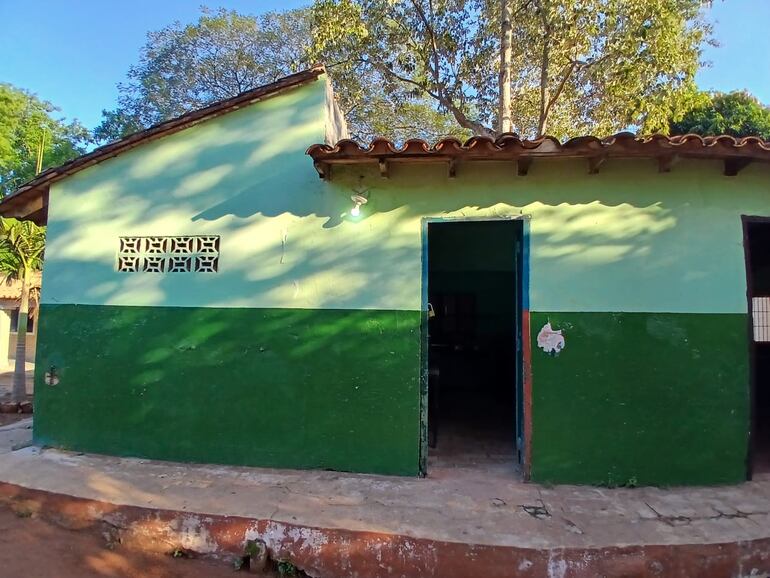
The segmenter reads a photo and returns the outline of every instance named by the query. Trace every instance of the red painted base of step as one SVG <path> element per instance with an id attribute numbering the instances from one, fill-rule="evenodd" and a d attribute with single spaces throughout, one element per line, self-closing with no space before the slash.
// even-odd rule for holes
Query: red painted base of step
<path id="1" fill-rule="evenodd" d="M 273 559 L 288 559 L 311 576 L 322 578 L 361 577 L 419 577 L 462 578 L 474 576 L 536 578 L 658 577 L 673 578 L 746 578 L 770 573 L 770 538 L 737 543 L 674 545 L 646 545 L 600 548 L 543 550 L 446 542 L 397 535 L 309 527 L 275 521 L 128 506 L 56 494 L 0 482 L 0 502 L 74 529 L 104 524 L 117 533 L 126 547 L 165 552 L 180 548 L 219 558 L 242 556 L 246 539 L 260 539 L 266 544 Z"/>

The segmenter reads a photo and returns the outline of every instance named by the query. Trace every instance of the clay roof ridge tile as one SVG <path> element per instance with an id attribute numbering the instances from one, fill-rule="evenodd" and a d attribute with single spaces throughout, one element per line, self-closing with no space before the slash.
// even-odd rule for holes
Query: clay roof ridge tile
<path id="1" fill-rule="evenodd" d="M 584 136 L 574 137 L 561 144 L 561 149 L 571 150 L 583 148 L 586 149 L 600 149 L 604 146 L 608 146 L 615 143 L 615 135 L 611 136 L 611 142 L 606 139 L 599 139 L 598 137 L 587 135 L 589 136 Z"/>
<path id="2" fill-rule="evenodd" d="M 392 141 L 384 137 L 375 137 L 370 142 L 368 146 L 356 143 L 358 151 L 360 151 L 367 155 L 374 156 L 385 154 L 392 154 L 401 152 L 394 144 Z"/>
<path id="3" fill-rule="evenodd" d="M 437 153 L 458 152 L 462 150 L 463 144 L 460 140 L 455 137 L 444 137 L 435 143 L 431 148 L 431 150 Z"/>
<path id="4" fill-rule="evenodd" d="M 444 137 L 431 143 L 423 139 L 409 139 L 400 146 L 385 138 L 374 139 L 368 147 L 358 144 L 353 148 L 353 141 L 339 141 L 344 150 L 332 148 L 309 148 L 307 153 L 317 160 L 344 161 L 351 157 L 451 157 L 459 159 L 513 159 L 531 152 L 534 156 L 557 157 L 563 154 L 567 156 L 595 157 L 604 155 L 657 158 L 674 154 L 682 154 L 696 157 L 731 158 L 743 156 L 756 160 L 770 160 L 770 142 L 754 136 L 738 138 L 729 135 L 705 136 L 694 134 L 676 135 L 670 136 L 657 133 L 644 135 L 626 131 L 600 138 L 593 136 L 581 136 L 572 138 L 563 142 L 553 136 L 547 135 L 532 139 L 523 139 L 515 133 L 505 133 L 496 138 L 486 135 L 475 135 L 463 142 L 454 137 Z"/>
<path id="5" fill-rule="evenodd" d="M 317 143 L 309 146 L 306 150 L 306 154 L 312 156 L 319 153 L 323 154 L 330 153 L 339 152 L 339 147 L 337 142 L 333 145 L 323 143 Z"/>
<path id="6" fill-rule="evenodd" d="M 391 145 L 395 151 L 407 154 L 429 154 L 433 152 L 433 148 L 426 140 L 419 138 L 407 139 L 399 149 L 397 148 L 391 143 Z"/>
<path id="7" fill-rule="evenodd" d="M 474 135 L 467 140 L 463 145 L 462 149 L 466 151 L 479 151 L 483 149 L 491 151 L 495 151 L 496 149 L 495 139 L 486 135 Z"/>
<path id="8" fill-rule="evenodd" d="M 495 138 L 495 143 L 499 148 L 503 149 L 507 148 L 513 144 L 513 145 L 517 146 L 521 144 L 522 140 L 519 134 L 514 132 L 507 132 L 499 135 Z"/>
<path id="9" fill-rule="evenodd" d="M 535 150 L 539 152 L 558 152 L 563 150 L 564 146 L 558 138 L 550 135 L 544 135 L 534 139 L 526 139 L 521 141 L 521 147 L 525 150 Z"/>

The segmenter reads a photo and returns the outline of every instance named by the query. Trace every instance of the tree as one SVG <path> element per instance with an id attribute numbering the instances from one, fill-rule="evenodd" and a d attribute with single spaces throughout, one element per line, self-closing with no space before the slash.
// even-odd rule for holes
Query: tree
<path id="1" fill-rule="evenodd" d="M 667 130 L 669 118 L 680 114 L 685 95 L 691 93 L 701 47 L 710 37 L 710 29 L 702 18 L 703 0 L 316 0 L 311 8 L 248 17 L 232 11 L 205 9 L 197 22 L 187 25 L 176 23 L 148 35 L 139 63 L 128 71 L 128 82 L 119 85 L 119 105 L 114 111 L 104 111 L 104 120 L 94 133 L 99 140 L 108 141 L 310 66 L 313 62 L 326 62 L 352 136 L 364 141 L 380 134 L 398 141 L 415 136 L 430 139 L 515 130 L 528 137 L 549 133 L 559 137 L 589 133 L 610 133 L 634 125 L 645 131 Z"/>
<path id="2" fill-rule="evenodd" d="M 197 22 L 186 25 L 177 22 L 158 31 L 149 33 L 138 64 L 129 69 L 127 82 L 118 85 L 119 94 L 118 107 L 112 111 L 104 110 L 102 122 L 93 132 L 98 142 L 112 141 L 144 128 L 311 66 L 318 55 L 311 52 L 311 12 L 305 9 L 251 16 L 222 9 L 215 11 L 204 8 Z M 335 89 L 354 138 L 365 140 L 381 134 L 399 140 L 413 136 L 432 137 L 437 134 L 467 137 L 471 133 L 457 125 L 453 118 L 437 110 L 433 104 L 415 96 L 411 87 L 401 91 L 390 81 L 386 99 L 378 90 L 383 78 L 374 71 L 349 70 L 349 74 L 340 69 L 335 75 Z"/>
<path id="3" fill-rule="evenodd" d="M 755 97 L 745 91 L 736 91 L 728 93 L 698 93 L 692 106 L 681 118 L 670 122 L 670 134 L 684 134 L 693 133 L 705 136 L 726 134 L 737 137 L 752 136 L 758 136 L 766 140 L 770 140 L 770 107 L 764 105 Z"/>
<path id="4" fill-rule="evenodd" d="M 608 134 L 635 124 L 645 131 L 666 131 L 669 117 L 679 114 L 684 98 L 693 88 L 701 48 L 710 38 L 710 28 L 702 18 L 706 0 L 449 0 L 316 0 L 314 7 L 314 53 L 326 60 L 334 79 L 379 77 L 376 89 L 384 100 L 429 102 L 438 113 L 450 115 L 459 126 L 476 134 L 495 134 L 508 129 L 505 112 L 511 112 L 512 128 L 530 138 L 548 133 L 561 137 L 590 133 Z M 510 89 L 510 107 L 505 105 Z"/>
<path id="5" fill-rule="evenodd" d="M 20 306 L 19 310 L 15 364 L 12 395 L 14 403 L 23 401 L 26 393 L 26 334 L 29 309 L 32 273 L 42 269 L 43 255 L 45 243 L 45 227 L 39 226 L 32 222 L 0 217 L 0 275 L 6 280 L 15 280 L 21 284 Z"/>
<path id="6" fill-rule="evenodd" d="M 35 177 L 38 151 L 42 142 L 43 146 L 42 169 L 59 165 L 83 153 L 90 137 L 87 130 L 76 121 L 67 123 L 52 116 L 58 109 L 48 102 L 39 99 L 30 93 L 7 84 L 0 84 L 0 197 L 13 192 L 18 186 Z"/>
<path id="7" fill-rule="evenodd" d="M 186 25 L 176 22 L 158 31 L 149 33 L 138 64 L 128 69 L 128 82 L 118 84 L 119 96 L 117 110 L 103 112 L 103 122 L 93 131 L 98 141 L 109 141 L 209 104 L 309 67 L 307 52 L 310 33 L 306 11 L 269 12 L 257 17 L 244 15 L 223 9 L 213 11 L 204 7 L 198 22 Z"/>

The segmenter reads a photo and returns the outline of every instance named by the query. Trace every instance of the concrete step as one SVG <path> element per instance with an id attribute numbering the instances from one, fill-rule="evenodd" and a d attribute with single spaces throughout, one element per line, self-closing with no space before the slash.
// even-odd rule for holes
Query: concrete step
<path id="1" fill-rule="evenodd" d="M 516 576 L 538 578 L 594 578 L 598 576 L 755 577 L 770 573 L 770 479 L 761 479 L 736 486 L 667 489 L 657 488 L 610 489 L 567 486 L 546 487 L 517 481 L 509 472 L 479 474 L 471 468 L 436 470 L 426 479 L 362 475 L 333 472 L 280 470 L 175 463 L 74 453 L 33 447 L 13 451 L 6 447 L 0 455 L 0 495 L 4 501 L 23 502 L 34 512 L 74 525 L 106 524 L 140 547 L 172 544 L 201 554 L 225 558 L 241 555 L 247 539 L 262 539 L 274 558 L 287 558 L 313 576 L 414 577 Z"/>

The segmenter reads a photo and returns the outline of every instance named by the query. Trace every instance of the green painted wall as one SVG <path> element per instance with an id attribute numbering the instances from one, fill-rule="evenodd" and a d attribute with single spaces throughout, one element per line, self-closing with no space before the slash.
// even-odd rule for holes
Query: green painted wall
<path id="1" fill-rule="evenodd" d="M 370 168 L 336 169 L 333 183 L 320 182 L 303 148 L 321 136 L 322 126 L 316 126 L 318 136 L 308 128 L 294 127 L 274 145 L 233 139 L 231 145 L 215 144 L 220 131 L 213 128 L 195 141 L 195 151 L 204 151 L 183 162 L 175 155 L 160 173 L 139 170 L 156 153 L 167 157 L 162 140 L 145 152 L 142 147 L 56 184 L 52 189 L 47 278 L 54 280 L 43 289 L 43 302 L 130 305 L 203 306 L 231 307 L 420 309 L 422 217 L 529 215 L 531 239 L 531 307 L 543 311 L 629 311 L 746 313 L 741 214 L 770 214 L 770 166 L 750 165 L 735 178 L 723 177 L 720 162 L 683 161 L 669 174 L 659 174 L 653 161 L 611 161 L 596 175 L 588 175 L 584 162 L 534 162 L 528 177 L 517 177 L 511 165 L 464 165 L 453 181 L 443 165 L 395 166 L 388 181 Z M 159 233 L 172 234 L 222 234 L 221 273 L 215 277 L 186 279 L 166 276 L 124 276 L 114 271 L 118 235 Z M 247 135 L 259 133 L 263 139 L 280 132 L 286 119 L 260 123 L 271 116 L 256 105 L 254 113 L 245 108 L 233 122 Z M 349 217 L 351 190 L 362 178 L 371 198 L 359 220 Z M 322 91 L 306 87 L 308 112 L 294 114 L 304 121 L 321 108 Z M 281 150 L 249 164 L 249 149 Z M 227 179 L 214 177 L 230 169 Z"/>
<path id="2" fill-rule="evenodd" d="M 365 167 L 335 168 L 334 179 L 328 188 L 336 193 L 341 210 L 349 209 L 349 192 L 363 174 L 363 184 L 370 189 L 370 199 L 357 223 L 345 218 L 341 228 L 355 238 L 360 254 L 351 255 L 345 269 L 356 272 L 354 280 L 375 279 L 374 289 L 360 293 L 356 306 L 365 307 L 398 299 L 399 308 L 419 308 L 420 258 L 420 218 L 528 215 L 531 244 L 530 307 L 537 311 L 574 311 L 703 312 L 746 313 L 741 214 L 770 214 L 770 165 L 751 165 L 735 178 L 723 176 L 720 162 L 685 161 L 669 174 L 658 173 L 654 160 L 608 162 L 598 175 L 588 175 L 585 161 L 545 161 L 534 163 L 527 177 L 517 177 L 513 166 L 486 162 L 460 166 L 457 179 L 448 179 L 445 165 L 392 165 L 388 181 Z M 382 279 L 377 264 L 397 258 L 399 276 Z"/>
<path id="3" fill-rule="evenodd" d="M 746 315 L 731 314 L 547 313 L 532 313 L 532 327 L 539 328 L 547 322 L 563 330 L 567 347 L 557 356 L 547 355 L 533 343 L 533 392 L 532 479 L 539 482 L 615 485 L 656 485 L 738 483 L 746 478 L 747 423 L 749 414 Z"/>
<path id="4" fill-rule="evenodd" d="M 526 177 L 517 177 L 514 166 L 502 163 L 460 165 L 456 179 L 449 179 L 445 165 L 392 166 L 389 180 L 382 179 L 375 167 L 334 168 L 332 183 L 320 181 L 304 151 L 308 145 L 323 140 L 326 92 L 323 81 L 308 85 L 137 148 L 54 184 L 51 191 L 38 356 L 36 438 L 87 451 L 260 465 L 313 466 L 389 473 L 415 473 L 419 446 L 419 338 L 415 335 L 422 295 L 421 220 L 425 217 L 525 216 L 529 220 L 529 310 L 533 311 L 533 478 L 546 481 L 621 483 L 705 483 L 740 479 L 748 434 L 747 393 L 746 294 L 740 214 L 770 215 L 770 166 L 753 163 L 733 179 L 722 175 L 722 163 L 683 160 L 668 174 L 660 174 L 654 161 L 607 161 L 598 175 L 588 175 L 584 161 L 535 161 Z M 220 271 L 213 275 L 123 274 L 115 271 L 119 235 L 221 235 Z M 564 329 L 567 347 L 557 359 L 536 348 L 535 336 L 548 315 L 556 329 Z M 354 186 L 369 189 L 369 202 L 356 220 L 348 214 Z M 53 363 L 64 370 L 61 387 L 42 386 L 42 374 Z M 197 350 L 185 349 L 184 335 L 201 335 Z M 360 375 L 370 380 L 367 396 L 360 398 Z M 399 433 L 384 435 L 386 425 L 395 424 Z M 163 351 L 161 358 L 147 357 L 149 351 Z M 283 352 L 273 361 L 264 353 Z M 324 348 L 312 347 L 324 335 Z"/>
<path id="5" fill-rule="evenodd" d="M 319 179 L 304 151 L 312 143 L 324 140 L 326 84 L 320 80 L 138 147 L 83 171 L 52 186 L 50 196 L 45 290 L 42 303 L 249 307 L 317 307 L 329 300 L 330 293 L 317 290 L 333 278 L 319 263 L 308 276 L 296 272 L 307 256 L 317 258 L 310 231 L 323 231 L 324 218 L 313 214 L 327 212 L 319 193 Z M 115 271 L 119 235 L 205 235 L 221 235 L 220 271 L 218 275 L 127 275 Z"/>
<path id="6" fill-rule="evenodd" d="M 40 344 L 37 357 L 35 439 L 37 443 L 110 454 L 213 463 L 347 470 L 364 472 L 417 475 L 418 466 L 419 408 L 418 404 L 419 316 L 418 312 L 209 308 L 132 307 L 43 305 L 40 316 Z M 45 385 L 43 375 L 54 365 L 61 381 L 55 386 Z"/>

